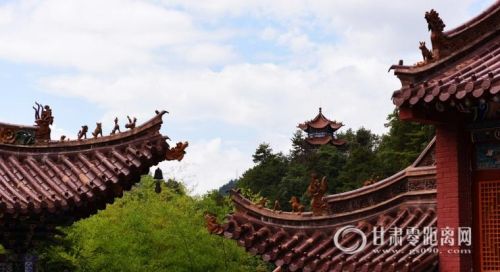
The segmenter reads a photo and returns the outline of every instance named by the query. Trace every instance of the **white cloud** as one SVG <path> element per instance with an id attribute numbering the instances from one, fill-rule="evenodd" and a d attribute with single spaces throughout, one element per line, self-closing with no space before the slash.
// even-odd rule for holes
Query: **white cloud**
<path id="1" fill-rule="evenodd" d="M 0 26 L 5 25 L 6 25 L 12 22 L 13 19 L 12 8 L 8 6 L 3 7 L 5 8 L 0 9 Z"/>
<path id="2" fill-rule="evenodd" d="M 48 0 L 44 1 L 23 1 L 0 5 L 0 58 L 16 62 L 32 63 L 48 67 L 70 68 L 68 72 L 55 73 L 39 78 L 39 86 L 47 92 L 59 96 L 77 97 L 93 103 L 105 111 L 101 121 L 112 122 L 114 116 L 136 115 L 141 121 L 150 117 L 155 109 L 168 109 L 172 114 L 171 118 L 189 134 L 173 140 L 191 140 L 184 163 L 165 163 L 172 174 L 182 178 L 190 185 L 196 185 L 195 193 L 218 187 L 252 164 L 250 151 L 260 142 L 269 142 L 276 150 L 285 151 L 290 147 L 289 139 L 298 123 L 314 117 L 321 105 L 326 115 L 354 128 L 364 126 L 379 133 L 384 131 L 385 117 L 393 108 L 390 98 L 392 91 L 400 86 L 398 80 L 387 72 L 387 68 L 401 58 L 410 63 L 419 61 L 418 41 L 429 39 L 423 13 L 431 8 L 437 8 L 446 24 L 451 27 L 467 20 L 471 0 L 451 1 L 332 1 L 328 0 L 308 1 L 292 0 L 262 1 L 207 0 L 203 1 L 145 1 L 119 0 L 102 1 L 94 0 L 78 1 Z M 221 123 L 221 136 L 204 137 L 205 132 L 195 125 L 209 122 Z M 234 126 L 255 133 L 255 138 L 241 140 Z M 261 46 L 263 42 L 273 45 L 271 49 Z"/>
<path id="3" fill-rule="evenodd" d="M 237 60 L 237 55 L 234 51 L 231 46 L 218 45 L 214 44 L 206 43 L 197 44 L 176 50 L 179 54 L 184 56 L 188 63 L 202 65 L 204 66 L 217 65 L 228 63 Z"/>
<path id="4" fill-rule="evenodd" d="M 190 15 L 176 10 L 161 8 L 150 3 L 130 0 L 122 1 L 115 0 L 107 1 L 90 0 L 80 1 L 49 0 L 48 1 L 21 2 L 25 4 L 3 6 L 0 10 L 0 29 L 0 57 L 11 60 L 68 67 L 90 72 L 108 72 L 125 69 L 132 69 L 137 66 L 148 66 L 156 62 L 155 50 L 175 46 L 183 46 L 195 44 L 201 41 L 215 49 L 220 50 L 216 44 L 209 44 L 213 37 L 201 31 L 194 26 Z M 178 56 L 165 52 L 162 61 L 175 60 Z"/>
<path id="5" fill-rule="evenodd" d="M 265 27 L 261 32 L 260 37 L 265 40 L 275 40 L 279 33 L 278 30 L 272 27 Z"/>
<path id="6" fill-rule="evenodd" d="M 215 138 L 208 140 L 201 140 L 190 144 L 188 148 L 189 156 L 186 156 L 182 162 L 163 162 L 160 166 L 166 174 L 166 178 L 174 178 L 178 180 L 184 180 L 189 190 L 196 194 L 201 194 L 211 189 L 218 188 L 223 185 L 231 178 L 236 178 L 246 169 L 252 165 L 251 158 L 245 154 L 242 154 L 237 148 L 227 147 L 225 142 L 220 138 Z"/>
<path id="7" fill-rule="evenodd" d="M 297 29 L 296 29 L 289 31 L 278 36 L 276 40 L 277 40 L 278 44 L 282 45 L 287 46 L 295 53 L 299 53 L 306 50 L 311 50 L 315 48 L 315 43 L 311 42 L 308 36 Z"/>

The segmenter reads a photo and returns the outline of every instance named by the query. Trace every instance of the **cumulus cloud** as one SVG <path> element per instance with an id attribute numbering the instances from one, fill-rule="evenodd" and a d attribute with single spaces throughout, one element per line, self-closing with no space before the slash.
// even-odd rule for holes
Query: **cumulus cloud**
<path id="1" fill-rule="evenodd" d="M 189 146 L 189 154 L 181 163 L 173 162 L 163 162 L 160 166 L 167 175 L 165 178 L 171 178 L 184 181 L 191 192 L 197 194 L 201 194 L 211 189 L 218 188 L 226 183 L 229 179 L 238 177 L 241 173 L 239 169 L 246 169 L 252 165 L 251 157 L 243 153 L 236 148 L 227 146 L 228 143 L 219 138 L 207 140 L 201 140 Z"/>
<path id="2" fill-rule="evenodd" d="M 303 1 L 299 0 L 253 1 L 216 0 L 198 1 L 117 1 L 78 1 L 49 0 L 14 2 L 0 5 L 0 59 L 33 64 L 51 68 L 64 68 L 37 79 L 41 89 L 53 95 L 75 97 L 91 102 L 104 110 L 103 121 L 133 113 L 141 120 L 148 118 L 154 109 L 168 109 L 178 130 L 187 133 L 178 137 L 192 142 L 182 164 L 165 163 L 172 175 L 183 179 L 198 192 L 218 187 L 251 166 L 251 152 L 259 142 L 268 141 L 277 151 L 286 151 L 290 146 L 289 139 L 298 123 L 313 117 L 321 105 L 326 115 L 354 128 L 364 126 L 378 133 L 385 131 L 383 125 L 386 116 L 393 108 L 390 99 L 391 92 L 399 87 L 399 81 L 386 70 L 400 59 L 411 64 L 419 60 L 418 41 L 429 39 L 423 13 L 432 8 L 438 9 L 449 28 L 467 20 L 475 0 L 417 1 Z M 206 137 L 206 123 L 218 123 L 220 131 L 210 133 L 214 137 Z M 242 136 L 238 129 L 251 132 L 251 139 Z"/>
<path id="3" fill-rule="evenodd" d="M 50 0 L 48 1 L 25 1 L 5 5 L 0 8 L 0 57 L 5 59 L 78 69 L 82 71 L 106 73 L 132 69 L 138 66 L 148 66 L 157 61 L 155 50 L 165 53 L 162 57 L 162 61 L 179 61 L 175 54 L 160 50 L 176 46 L 183 47 L 201 42 L 215 50 L 222 52 L 227 51 L 227 46 L 220 47 L 209 42 L 220 34 L 206 33 L 195 27 L 191 16 L 181 11 L 161 8 L 151 3 L 146 2 L 125 0 L 100 1 L 96 0 L 76 1 Z"/>

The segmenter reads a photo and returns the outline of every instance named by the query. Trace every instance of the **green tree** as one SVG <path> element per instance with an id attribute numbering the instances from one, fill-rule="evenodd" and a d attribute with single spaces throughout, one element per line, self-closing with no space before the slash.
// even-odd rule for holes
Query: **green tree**
<path id="1" fill-rule="evenodd" d="M 228 271 L 268 271 L 267 266 L 261 261 L 245 253 L 236 243 L 208 233 L 204 225 L 204 212 L 208 211 L 218 215 L 220 219 L 230 211 L 229 200 L 219 196 L 217 192 L 212 192 L 200 198 L 194 198 L 178 192 L 165 186 L 160 194 L 154 193 L 154 182 L 150 176 L 144 176 L 142 181 L 123 197 L 94 216 L 77 222 L 73 226 L 62 229 L 67 236 L 59 237 L 60 243 L 54 246 L 41 245 L 37 252 L 40 257 L 40 271 L 113 271 Z"/>
<path id="2" fill-rule="evenodd" d="M 389 129 L 388 133 L 382 136 L 380 146 L 377 153 L 377 159 L 379 160 L 381 168 L 381 175 L 386 176 L 390 175 L 410 165 L 418 156 L 434 136 L 435 132 L 434 127 L 430 125 L 423 125 L 418 123 L 402 121 L 399 118 L 399 112 L 396 110 L 388 116 L 386 125 Z"/>
<path id="3" fill-rule="evenodd" d="M 346 138 L 349 138 L 347 158 L 339 173 L 337 188 L 339 192 L 355 189 L 360 187 L 364 181 L 372 178 L 378 171 L 378 164 L 376 160 L 376 156 L 375 149 L 378 145 L 378 136 L 372 133 L 371 131 L 364 128 L 360 128 L 355 133 L 350 130 L 346 133 Z"/>
<path id="4" fill-rule="evenodd" d="M 292 144 L 292 148 L 290 151 L 290 159 L 297 161 L 303 162 L 307 160 L 308 155 L 312 154 L 311 153 L 311 147 L 305 140 L 305 136 L 301 129 L 297 130 L 296 130 L 291 140 Z"/>
<path id="5" fill-rule="evenodd" d="M 259 145 L 253 157 L 256 164 L 255 166 L 247 170 L 237 182 L 238 186 L 243 188 L 247 188 L 254 192 L 266 197 L 267 197 L 270 202 L 274 202 L 278 193 L 278 184 L 284 175 L 285 177 L 288 166 L 288 159 L 281 153 L 273 153 L 268 144 L 263 143 Z"/>
<path id="6" fill-rule="evenodd" d="M 263 143 L 259 145 L 256 151 L 253 156 L 253 162 L 256 163 L 261 163 L 266 161 L 273 157 L 272 149 L 269 144 L 265 143 Z"/>

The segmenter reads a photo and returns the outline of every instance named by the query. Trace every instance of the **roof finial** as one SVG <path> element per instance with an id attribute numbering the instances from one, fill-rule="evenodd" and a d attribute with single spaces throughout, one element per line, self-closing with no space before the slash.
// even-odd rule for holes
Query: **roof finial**
<path id="1" fill-rule="evenodd" d="M 449 42 L 449 38 L 445 35 L 443 31 L 444 31 L 445 25 L 441 18 L 440 19 L 439 13 L 433 9 L 425 13 L 425 18 L 428 24 L 428 30 L 431 31 L 432 52 L 432 56 L 433 60 L 438 60 L 449 55 L 450 46 Z"/>
<path id="2" fill-rule="evenodd" d="M 319 113 L 322 113 L 322 107 L 319 107 Z"/>

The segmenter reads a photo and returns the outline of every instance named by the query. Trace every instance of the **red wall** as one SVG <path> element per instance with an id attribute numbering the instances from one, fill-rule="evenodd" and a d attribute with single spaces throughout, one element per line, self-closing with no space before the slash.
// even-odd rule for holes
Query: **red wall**
<path id="1" fill-rule="evenodd" d="M 457 243 L 456 234 L 458 227 L 472 227 L 472 185 L 470 157 L 472 153 L 468 135 L 464 130 L 456 126 L 450 125 L 442 125 L 436 127 L 436 152 L 437 174 L 437 202 L 438 224 L 438 243 L 440 252 L 439 259 L 439 267 L 441 272 L 471 271 L 473 266 L 473 254 L 464 254 L 448 253 L 449 250 L 460 249 L 458 245 L 452 246 L 440 246 L 440 229 L 447 227 L 455 229 L 455 244 Z"/>

